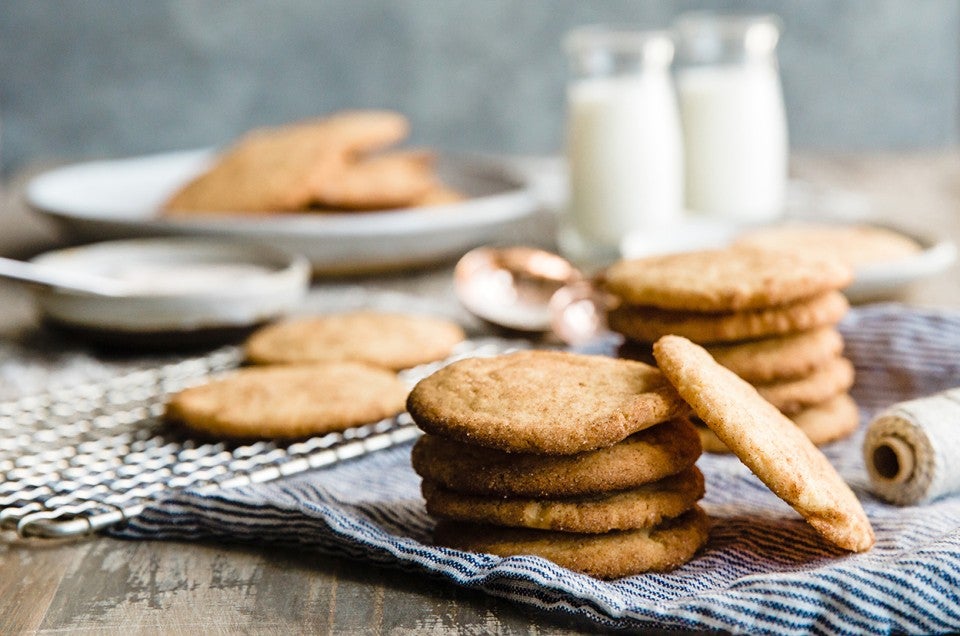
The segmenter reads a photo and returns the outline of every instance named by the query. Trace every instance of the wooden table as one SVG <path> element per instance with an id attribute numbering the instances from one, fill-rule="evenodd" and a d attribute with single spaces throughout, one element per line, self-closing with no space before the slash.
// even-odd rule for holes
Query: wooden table
<path id="1" fill-rule="evenodd" d="M 261 546 L 121 541 L 99 537 L 68 541 L 25 541 L 0 533 L 0 634 L 30 633 L 115 634 L 154 632 L 195 634 L 346 632 L 350 633 L 535 632 L 565 633 L 591 630 L 591 626 L 563 616 L 548 615 L 456 587 L 438 579 L 310 553 Z M 934 154 L 857 157 L 798 156 L 793 160 L 794 175 L 814 185 L 863 194 L 879 218 L 928 235 L 948 237 L 960 244 L 960 152 Z M 54 230 L 26 212 L 19 201 L 23 178 L 6 187 L 0 212 L 0 254 L 25 256 L 60 243 Z M 0 283 L 0 339 L 42 338 L 27 291 L 12 284 Z M 897 300 L 926 307 L 960 308 L 960 265 L 955 264 L 948 271 L 914 285 Z M 362 281 L 383 288 L 450 298 L 449 266 L 429 271 Z M 542 220 L 523 238 L 546 241 L 543 231 L 550 226 Z"/>

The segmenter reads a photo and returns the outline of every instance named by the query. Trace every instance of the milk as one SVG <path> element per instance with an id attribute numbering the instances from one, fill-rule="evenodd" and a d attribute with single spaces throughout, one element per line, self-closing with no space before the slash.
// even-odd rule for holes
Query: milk
<path id="1" fill-rule="evenodd" d="M 580 79 L 571 83 L 568 89 L 568 107 L 567 154 L 570 176 L 570 198 L 564 221 L 566 227 L 561 236 L 561 247 L 567 252 L 586 251 L 592 248 L 615 253 L 621 239 L 629 232 L 674 221 L 683 211 L 683 145 L 676 99 L 671 77 L 665 70 L 634 75 Z"/>
<path id="2" fill-rule="evenodd" d="M 686 206 L 690 210 L 733 220 L 750 222 L 772 220 L 781 214 L 787 175 L 788 145 L 786 116 L 778 72 L 774 64 L 748 63 L 747 64 L 692 67 L 679 72 L 676 80 L 683 128 L 686 169 Z"/>

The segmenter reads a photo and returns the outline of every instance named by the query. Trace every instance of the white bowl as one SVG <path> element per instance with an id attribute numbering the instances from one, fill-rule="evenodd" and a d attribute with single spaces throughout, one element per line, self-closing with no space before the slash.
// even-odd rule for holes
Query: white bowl
<path id="1" fill-rule="evenodd" d="M 32 259 L 34 263 L 118 280 L 129 290 L 120 296 L 98 296 L 57 288 L 39 288 L 36 295 L 40 310 L 47 320 L 59 326 L 104 340 L 124 340 L 135 335 L 144 343 L 171 344 L 186 343 L 265 322 L 293 310 L 302 301 L 309 283 L 310 267 L 306 259 L 271 247 L 218 240 L 181 238 L 112 241 L 48 252 Z"/>

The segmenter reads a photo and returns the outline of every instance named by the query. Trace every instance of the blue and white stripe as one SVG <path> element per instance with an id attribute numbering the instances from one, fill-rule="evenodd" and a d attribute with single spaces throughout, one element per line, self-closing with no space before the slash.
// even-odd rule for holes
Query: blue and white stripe
<path id="1" fill-rule="evenodd" d="M 607 627 L 712 629 L 756 633 L 942 633 L 960 630 L 960 496 L 947 497 L 921 507 L 892 507 L 871 495 L 860 455 L 861 434 L 827 448 L 828 455 L 855 489 L 873 523 L 879 542 L 869 553 L 852 555 L 829 549 L 809 526 L 732 457 L 705 456 L 698 462 L 708 479 L 704 506 L 715 521 L 708 546 L 695 560 L 671 573 L 642 575 L 606 582 L 570 572 L 536 557 L 503 558 L 434 547 L 429 542 L 432 525 L 420 499 L 419 480 L 409 465 L 409 446 L 394 448 L 296 478 L 205 495 L 186 492 L 151 507 L 115 533 L 123 537 L 181 539 L 215 538 L 304 546 L 378 564 L 420 569 L 462 585 L 534 607 L 577 614 Z M 878 305 L 854 310 L 842 326 L 849 354 L 859 373 L 854 395 L 863 408 L 864 420 L 888 404 L 960 385 L 960 314 Z"/>

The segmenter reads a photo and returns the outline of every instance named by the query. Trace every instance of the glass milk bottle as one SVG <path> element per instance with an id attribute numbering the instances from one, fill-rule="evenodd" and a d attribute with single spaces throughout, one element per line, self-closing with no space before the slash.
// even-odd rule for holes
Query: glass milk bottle
<path id="1" fill-rule="evenodd" d="M 618 258 L 620 241 L 628 233 L 673 222 L 681 215 L 683 202 L 683 165 L 680 120 L 670 68 L 674 52 L 672 38 L 664 32 L 638 31 L 597 26 L 580 28 L 568 34 L 565 44 L 571 67 L 571 78 L 568 86 L 567 157 L 569 168 L 570 198 L 561 218 L 559 242 L 563 254 L 582 266 L 600 266 Z"/>
<path id="2" fill-rule="evenodd" d="M 676 81 L 685 142 L 685 202 L 688 210 L 735 221 L 752 222 L 770 221 L 782 214 L 788 163 L 787 123 L 776 54 L 781 25 L 775 16 L 739 16 L 705 13 L 683 14 L 676 22 L 678 46 Z"/>

